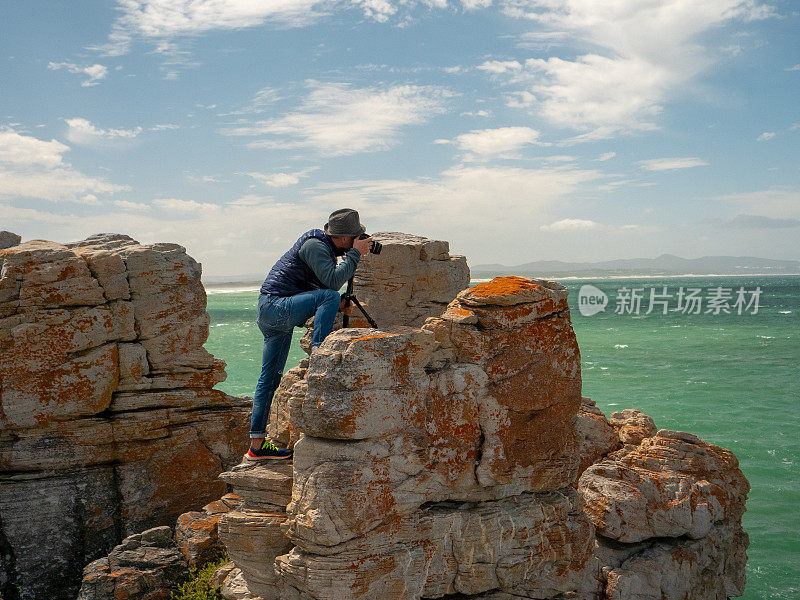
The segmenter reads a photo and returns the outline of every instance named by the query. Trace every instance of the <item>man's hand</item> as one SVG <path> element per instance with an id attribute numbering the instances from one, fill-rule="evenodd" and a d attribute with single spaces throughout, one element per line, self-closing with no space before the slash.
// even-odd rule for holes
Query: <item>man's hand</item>
<path id="1" fill-rule="evenodd" d="M 366 255 L 369 252 L 372 241 L 371 237 L 363 239 L 355 239 L 353 243 L 353 247 L 359 251 L 362 255 Z"/>
<path id="2" fill-rule="evenodd" d="M 347 300 L 343 297 L 340 302 L 340 304 L 339 311 L 346 315 L 350 316 L 352 312 L 352 304 L 347 304 Z"/>

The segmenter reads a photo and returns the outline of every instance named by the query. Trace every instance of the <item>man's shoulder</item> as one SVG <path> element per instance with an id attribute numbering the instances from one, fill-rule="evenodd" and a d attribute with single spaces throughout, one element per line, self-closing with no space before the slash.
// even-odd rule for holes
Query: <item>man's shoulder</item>
<path id="1" fill-rule="evenodd" d="M 319 247 L 327 249 L 328 247 L 326 243 L 321 239 L 317 237 L 311 237 L 307 238 L 301 245 L 301 249 L 308 247 Z"/>
<path id="2" fill-rule="evenodd" d="M 306 256 L 317 255 L 331 255 L 331 250 L 323 240 L 317 237 L 312 237 L 307 238 L 300 246 L 299 251 L 301 257 L 305 258 Z"/>

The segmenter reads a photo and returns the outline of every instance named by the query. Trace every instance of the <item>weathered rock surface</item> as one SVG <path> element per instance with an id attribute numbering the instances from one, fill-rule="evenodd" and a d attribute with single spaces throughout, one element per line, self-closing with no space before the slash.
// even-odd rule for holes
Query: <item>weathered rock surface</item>
<path id="1" fill-rule="evenodd" d="M 78 600 L 169 600 L 171 592 L 176 590 L 178 582 L 187 575 L 187 563 L 173 542 L 171 529 L 165 525 L 126 537 L 108 556 L 90 563 L 85 569 Z"/>
<path id="2" fill-rule="evenodd" d="M 626 409 L 612 413 L 608 420 L 611 425 L 616 431 L 620 443 L 638 445 L 646 438 L 655 435 L 657 431 L 656 426 L 652 418 L 636 409 Z"/>
<path id="3" fill-rule="evenodd" d="M 709 444 L 690 434 L 660 429 L 655 437 L 646 438 L 637 446 L 627 446 L 590 467 L 580 477 L 579 488 L 586 501 L 586 511 L 592 519 L 599 533 L 606 537 L 623 542 L 636 542 L 650 538 L 687 536 L 693 539 L 706 537 L 718 521 L 739 522 L 744 511 L 749 485 L 739 467 L 735 456 L 728 450 Z"/>
<path id="4" fill-rule="evenodd" d="M 460 293 L 440 317 L 430 318 L 421 329 L 401 326 L 389 330 L 351 329 L 334 332 L 310 358 L 304 380 L 307 390 L 292 395 L 288 412 L 292 427 L 301 433 L 295 447 L 292 494 L 287 513 L 279 512 L 270 465 L 222 475 L 244 499 L 241 516 L 231 512 L 220 521 L 220 534 L 253 594 L 270 598 L 419 598 L 502 590 L 523 597 L 547 597 L 577 589 L 592 561 L 593 527 L 582 510 L 582 498 L 570 487 L 577 475 L 579 452 L 574 419 L 580 404 L 580 357 L 569 320 L 565 287 L 550 282 L 503 278 Z M 288 549 L 276 554 L 275 565 L 266 563 L 267 547 L 288 543 Z M 242 546 L 245 529 L 260 545 L 257 551 Z M 276 535 L 282 528 L 290 539 Z"/>
<path id="5" fill-rule="evenodd" d="M 225 514 L 219 521 L 219 535 L 237 569 L 226 578 L 223 586 L 227 597 L 247 598 L 248 594 L 268 600 L 277 600 L 281 598 L 280 584 L 273 565 L 276 557 L 289 551 L 292 546 L 285 534 L 286 508 L 291 499 L 292 489 L 292 461 L 280 460 L 262 464 L 243 464 L 221 475 L 221 479 L 227 482 L 242 502 L 238 509 Z"/>
<path id="6" fill-rule="evenodd" d="M 620 448 L 620 442 L 617 431 L 592 399 L 582 397 L 580 410 L 576 416 L 576 431 L 580 445 L 580 459 L 579 474 L 583 473 L 588 467 L 610 453 Z"/>
<path id="7" fill-rule="evenodd" d="M 211 388 L 225 378 L 224 361 L 214 359 L 203 347 L 209 332 L 205 293 L 200 280 L 201 267 L 176 244 L 141 245 L 128 236 L 104 233 L 70 245 L 35 240 L 0 250 L 0 515 L 0 594 L 5 598 L 75 598 L 84 564 L 109 552 L 125 535 L 173 522 L 178 515 L 221 496 L 227 490 L 216 474 L 238 462 L 249 419 L 249 403 Z"/>
<path id="8" fill-rule="evenodd" d="M 385 329 L 400 325 L 420 327 L 426 318 L 439 315 L 458 293 L 469 285 L 470 275 L 465 256 L 450 256 L 448 242 L 397 232 L 376 232 L 371 237 L 383 245 L 381 253 L 377 255 L 370 253 L 363 257 L 354 276 L 354 283 L 356 295 L 380 328 Z M 353 309 L 353 324 L 358 325 L 359 310 Z"/>
<path id="9" fill-rule="evenodd" d="M 220 519 L 220 534 L 239 570 L 228 575 L 230 597 L 298 600 L 460 598 L 501 600 L 573 598 L 577 600 L 657 600 L 720 599 L 743 593 L 747 538 L 739 525 L 749 487 L 731 453 L 686 434 L 656 430 L 652 419 L 636 410 L 617 413 L 609 421 L 591 400 L 580 396 L 580 355 L 570 323 L 565 288 L 552 282 L 510 277 L 462 291 L 440 317 L 429 318 L 421 328 L 352 329 L 335 332 L 286 383 L 287 408 L 281 410 L 285 438 L 296 441 L 291 480 L 284 465 L 240 466 L 222 476 L 244 500 L 241 508 Z"/>
<path id="10" fill-rule="evenodd" d="M 5 230 L 0 230 L 0 249 L 4 249 L 18 245 L 21 243 L 21 236 Z"/>
<path id="11" fill-rule="evenodd" d="M 664 540 L 652 541 L 620 563 L 605 566 L 605 599 L 610 600 L 648 599 L 719 600 L 743 595 L 745 586 L 746 551 L 749 541 L 747 535 L 738 523 L 730 524 L 725 523 L 713 528 L 706 537 L 697 540 L 678 538 L 674 541 Z"/>
<path id="12" fill-rule="evenodd" d="M 191 578 L 190 567 L 200 567 L 221 557 L 225 548 L 219 541 L 217 523 L 221 517 L 241 504 L 240 498 L 233 494 L 227 494 L 221 498 L 204 506 L 202 511 L 190 511 L 179 516 L 176 523 L 174 537 L 169 526 L 161 526 L 128 537 L 107 556 L 94 561 L 85 567 L 77 600 L 111 600 L 168 599 L 181 583 Z"/>
<path id="13" fill-rule="evenodd" d="M 224 546 L 220 541 L 218 535 L 218 521 L 225 514 L 238 507 L 241 503 L 241 499 L 234 494 L 227 494 L 220 499 L 208 504 L 200 511 L 191 511 L 178 516 L 175 527 L 175 538 L 176 544 L 186 560 L 189 566 L 201 565 L 219 558 L 224 551 Z"/>

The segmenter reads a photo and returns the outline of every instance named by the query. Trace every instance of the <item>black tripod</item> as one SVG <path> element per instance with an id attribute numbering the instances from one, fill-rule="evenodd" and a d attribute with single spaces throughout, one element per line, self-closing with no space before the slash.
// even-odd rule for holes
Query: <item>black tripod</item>
<path id="1" fill-rule="evenodd" d="M 354 281 L 352 277 L 348 281 L 346 291 L 343 297 L 345 300 L 345 307 L 349 306 L 351 301 L 359 309 L 372 328 L 378 328 L 378 326 L 365 310 L 359 301 L 353 293 Z M 343 316 L 343 328 L 349 328 L 349 315 L 345 314 Z"/>

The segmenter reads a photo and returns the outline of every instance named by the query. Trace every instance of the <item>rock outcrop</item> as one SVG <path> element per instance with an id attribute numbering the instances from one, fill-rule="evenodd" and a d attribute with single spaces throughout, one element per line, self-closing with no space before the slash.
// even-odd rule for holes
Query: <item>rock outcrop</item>
<path id="1" fill-rule="evenodd" d="M 273 461 L 267 466 L 245 463 L 220 476 L 243 501 L 238 509 L 226 514 L 219 522 L 219 535 L 236 567 L 236 571 L 230 574 L 225 587 L 236 589 L 246 587 L 249 594 L 269 599 L 280 598 L 280 584 L 273 565 L 276 557 L 291 550 L 292 546 L 285 534 L 286 508 L 292 497 L 292 461 Z"/>
<path id="2" fill-rule="evenodd" d="M 209 332 L 205 293 L 200 281 L 201 267 L 176 244 L 142 245 L 124 235 L 102 234 L 71 245 L 35 240 L 0 250 L 0 550 L 0 594 L 4 598 L 75 598 L 84 565 L 107 552 L 125 536 L 157 525 L 172 524 L 178 515 L 222 496 L 227 489 L 215 476 L 239 461 L 249 419 L 249 402 L 212 389 L 225 378 L 224 362 L 213 358 L 203 347 Z"/>
<path id="3" fill-rule="evenodd" d="M 357 296 L 367 311 L 382 329 L 402 325 L 420 327 L 428 317 L 438 316 L 460 291 L 469 286 L 470 277 L 466 257 L 450 255 L 448 242 L 397 232 L 376 232 L 371 237 L 383 245 L 381 253 L 377 255 L 370 253 L 363 257 L 354 276 L 354 286 Z M 367 323 L 358 321 L 359 312 L 354 310 L 353 326 Z"/>
<path id="4" fill-rule="evenodd" d="M 272 600 L 404 599 L 435 598 L 622 600 L 723 599 L 743 592 L 747 537 L 739 525 L 749 487 L 731 452 L 682 433 L 656 430 L 651 418 L 637 411 L 622 411 L 608 420 L 589 398 L 581 398 L 580 355 L 570 322 L 566 289 L 553 282 L 506 277 L 462 291 L 440 316 L 427 319 L 421 328 L 353 329 L 334 332 L 287 381 L 288 409 L 277 414 L 296 442 L 293 465 L 246 465 L 221 475 L 243 499 L 242 507 L 220 519 L 219 532 L 237 568 L 226 581 L 231 597 L 254 597 Z"/>
<path id="5" fill-rule="evenodd" d="M 188 574 L 186 561 L 174 543 L 171 529 L 167 526 L 160 526 L 125 538 L 120 545 L 116 546 L 108 556 L 90 563 L 86 568 L 78 600 L 169 600 L 171 593 L 176 590 L 178 582 L 185 578 Z"/>
<path id="6" fill-rule="evenodd" d="M 739 468 L 737 459 L 730 451 L 704 442 L 691 434 L 660 429 L 655 435 L 644 438 L 638 445 L 628 444 L 591 466 L 580 476 L 579 489 L 585 500 L 585 510 L 595 524 L 598 540 L 596 553 L 602 565 L 602 581 L 604 597 L 610 600 L 625 600 L 630 598 L 679 599 L 727 598 L 744 594 L 747 537 L 741 526 L 749 484 Z"/>
<path id="7" fill-rule="evenodd" d="M 580 409 L 576 417 L 576 433 L 578 437 L 580 446 L 580 462 L 578 474 L 582 473 L 591 465 L 607 455 L 621 447 L 618 430 L 614 428 L 605 415 L 597 406 L 595 402 L 588 398 L 582 396 Z"/>
<path id="8" fill-rule="evenodd" d="M 21 236 L 8 231 L 2 230 L 0 233 L 0 249 L 4 249 L 18 245 L 21 243 Z"/>
<path id="9" fill-rule="evenodd" d="M 230 550 L 253 594 L 267 598 L 434 598 L 457 593 L 473 595 L 496 590 L 524 597 L 549 597 L 577 589 L 592 561 L 594 530 L 572 485 L 577 475 L 579 452 L 574 420 L 580 404 L 580 357 L 569 319 L 565 287 L 550 282 L 503 278 L 462 291 L 440 317 L 430 318 L 422 328 L 399 327 L 389 331 L 350 329 L 333 333 L 311 357 L 305 374 L 306 394 L 294 396 L 289 410 L 292 426 L 302 434 L 295 446 L 292 494 L 284 523 L 271 523 L 272 530 L 287 529 L 290 552 L 277 555 L 274 565 L 266 564 L 264 548 L 242 555 L 243 533 L 231 530 L 232 512 L 220 521 L 220 535 Z M 238 484 L 233 489 L 247 502 L 254 492 Z M 270 528 L 270 517 L 250 515 L 263 528 Z M 262 489 L 270 488 L 274 479 L 262 474 Z"/>
<path id="10" fill-rule="evenodd" d="M 191 567 L 201 567 L 220 558 L 225 553 L 218 537 L 217 524 L 221 516 L 240 506 L 241 500 L 233 494 L 227 494 L 221 498 L 204 506 L 202 511 L 192 511 L 180 515 L 176 522 L 174 536 L 170 527 L 161 526 L 127 537 L 106 556 L 96 560 L 85 567 L 77 600 L 168 600 L 182 582 L 189 580 L 192 576 Z"/>

